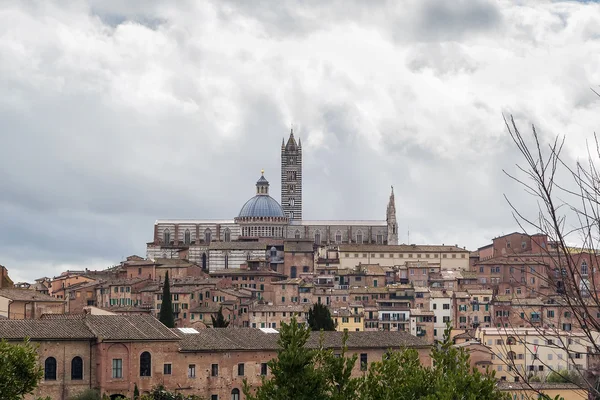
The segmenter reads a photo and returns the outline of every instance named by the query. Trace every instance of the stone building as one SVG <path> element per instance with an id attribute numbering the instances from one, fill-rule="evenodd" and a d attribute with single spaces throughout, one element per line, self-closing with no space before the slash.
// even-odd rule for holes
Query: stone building
<path id="1" fill-rule="evenodd" d="M 387 207 L 385 220 L 371 221 L 309 221 L 303 219 L 302 204 L 302 185 L 303 181 L 302 168 L 302 146 L 300 140 L 296 141 L 291 131 L 288 141 L 282 144 L 281 153 L 281 205 L 269 194 L 269 184 L 263 172 L 256 184 L 255 195 L 243 204 L 237 216 L 232 219 L 215 220 L 205 219 L 172 219 L 156 220 L 153 241 L 147 244 L 147 259 L 166 258 L 186 258 L 212 271 L 218 269 L 239 268 L 243 261 L 268 258 L 268 253 L 273 246 L 282 246 L 285 239 L 304 239 L 317 246 L 349 244 L 372 245 L 396 245 L 398 241 L 398 229 L 393 188 Z"/>

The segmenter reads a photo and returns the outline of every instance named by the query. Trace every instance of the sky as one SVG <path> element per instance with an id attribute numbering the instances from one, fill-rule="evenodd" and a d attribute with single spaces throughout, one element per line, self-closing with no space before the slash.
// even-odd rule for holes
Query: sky
<path id="1" fill-rule="evenodd" d="M 492 238 L 518 229 L 504 195 L 527 213 L 535 213 L 535 200 L 502 172 L 514 172 L 522 159 L 508 136 L 503 117 L 513 115 L 525 134 L 534 123 L 545 143 L 557 135 L 566 135 L 565 157 L 573 161 L 584 155 L 585 143 L 597 129 L 600 100 L 590 89 L 600 86 L 600 6 L 593 2 L 501 1 L 482 0 L 264 1 L 226 0 L 205 1 L 109 0 L 79 1 L 5 1 L 0 3 L 0 262 L 15 281 L 29 281 L 70 269 L 104 269 L 133 254 L 145 256 L 146 242 L 152 241 L 154 220 L 168 218 L 234 218 L 245 201 L 254 194 L 254 185 L 263 168 L 274 198 L 280 199 L 280 145 L 291 129 L 302 140 L 304 159 L 304 219 L 384 219 L 390 186 L 394 186 L 401 243 L 454 244 L 473 250 L 490 242 Z"/>

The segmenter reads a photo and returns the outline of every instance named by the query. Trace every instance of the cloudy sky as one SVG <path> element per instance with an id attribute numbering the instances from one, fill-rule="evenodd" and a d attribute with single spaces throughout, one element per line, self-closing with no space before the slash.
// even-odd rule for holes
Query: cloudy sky
<path id="1" fill-rule="evenodd" d="M 304 216 L 308 219 L 384 219 L 391 184 L 395 187 L 401 242 L 424 243 L 457 244 L 474 250 L 494 237 L 517 229 L 503 195 L 507 194 L 526 210 L 533 210 L 532 200 L 501 171 L 513 171 L 519 159 L 503 124 L 502 114 L 514 114 L 525 132 L 533 122 L 546 139 L 560 133 L 568 136 L 567 153 L 572 159 L 581 155 L 585 139 L 597 131 L 600 100 L 589 88 L 600 86 L 600 6 L 587 2 L 453 0 L 361 1 L 107 1 L 1 1 L 0 5 L 0 260 L 16 281 L 54 275 L 65 269 L 105 268 L 132 254 L 145 255 L 145 243 L 152 239 L 154 221 L 159 218 L 233 218 L 252 193 L 262 168 L 278 200 L 280 143 L 292 126 L 304 145 Z"/>

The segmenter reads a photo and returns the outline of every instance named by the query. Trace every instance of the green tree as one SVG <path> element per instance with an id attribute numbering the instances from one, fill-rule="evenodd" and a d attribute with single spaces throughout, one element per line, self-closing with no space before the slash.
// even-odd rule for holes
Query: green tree
<path id="1" fill-rule="evenodd" d="M 169 276 L 167 271 L 165 275 L 165 278 L 163 286 L 162 302 L 159 315 L 159 319 L 163 324 L 169 328 L 174 328 L 175 326 L 171 295 L 170 290 Z"/>
<path id="2" fill-rule="evenodd" d="M 26 339 L 24 343 L 14 344 L 9 343 L 5 340 L 0 340 L 0 399 L 21 399 L 26 395 L 32 393 L 37 386 L 43 375 L 43 371 L 40 365 L 38 365 L 38 356 L 36 348 Z"/>
<path id="3" fill-rule="evenodd" d="M 247 400 L 287 400 L 291 399 L 302 400 L 309 400 L 324 399 L 326 390 L 325 380 L 322 373 L 315 367 L 318 351 L 306 348 L 306 344 L 310 337 L 310 329 L 303 325 L 298 324 L 294 317 L 289 325 L 282 322 L 278 341 L 279 349 L 276 358 L 268 363 L 271 373 L 270 378 L 263 377 L 261 386 L 254 393 L 245 380 L 243 390 Z"/>
<path id="4" fill-rule="evenodd" d="M 552 370 L 546 377 L 546 382 L 553 383 L 573 383 L 579 385 L 585 384 L 582 378 L 581 374 L 575 371 L 570 371 L 563 369 Z"/>
<path id="5" fill-rule="evenodd" d="M 333 331 L 337 328 L 332 318 L 328 307 L 320 303 L 316 303 L 309 310 L 308 319 L 307 321 L 312 331 L 318 331 L 322 330 L 327 331 Z"/>
<path id="6" fill-rule="evenodd" d="M 98 390 L 92 389 L 88 389 L 76 395 L 70 397 L 69 400 L 102 400 L 102 398 Z"/>
<path id="7" fill-rule="evenodd" d="M 227 328 L 230 322 L 226 320 L 225 320 L 224 316 L 222 312 L 222 307 L 220 307 L 216 318 L 211 315 L 212 324 L 213 328 Z"/>
<path id="8" fill-rule="evenodd" d="M 139 389 L 136 383 L 134 385 L 134 389 L 133 398 L 134 400 L 138 400 L 140 395 L 139 390 Z"/>
<path id="9" fill-rule="evenodd" d="M 344 331 L 342 342 L 342 349 L 341 354 L 336 355 L 333 349 L 323 349 L 323 337 L 321 337 L 321 344 L 316 357 L 316 362 L 325 382 L 326 390 L 324 398 L 331 400 L 345 400 L 355 398 L 362 380 L 359 378 L 352 378 L 352 372 L 357 360 L 357 354 L 350 356 L 346 356 L 347 348 L 348 333 Z"/>
<path id="10" fill-rule="evenodd" d="M 433 362 L 432 367 L 422 365 L 417 350 L 409 349 L 388 354 L 383 361 L 373 363 L 359 391 L 359 400 L 375 400 L 396 398 L 401 399 L 414 399 L 443 400 L 460 399 L 471 400 L 482 399 L 495 400 L 508 399 L 510 395 L 500 392 L 496 387 L 496 380 L 493 373 L 483 374 L 477 370 L 470 367 L 469 356 L 464 350 L 454 347 L 450 337 L 451 328 L 448 326 L 445 332 L 443 341 L 431 350 L 431 355 Z"/>

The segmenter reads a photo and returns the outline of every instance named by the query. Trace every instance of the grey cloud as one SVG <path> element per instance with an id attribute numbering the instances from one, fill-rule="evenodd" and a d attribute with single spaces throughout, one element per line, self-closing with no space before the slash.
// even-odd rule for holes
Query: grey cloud
<path id="1" fill-rule="evenodd" d="M 574 108 L 587 128 L 597 101 L 584 95 L 585 83 L 557 78 L 565 72 L 586 77 L 597 68 L 587 57 L 594 52 L 582 43 L 571 66 L 562 58 L 555 63 L 566 63 L 532 91 L 552 88 L 564 100 L 564 112 L 548 114 L 554 100 L 536 102 L 517 86 L 508 87 L 494 66 L 513 50 L 496 35 L 504 12 L 483 2 L 406 2 L 275 2 L 187 2 L 177 7 L 165 2 L 133 3 L 94 1 L 87 8 L 70 2 L 66 7 L 17 6 L 24 18 L 0 23 L 0 159 L 2 194 L 0 208 L 0 262 L 23 279 L 55 274 L 65 266 L 109 265 L 132 253 L 143 255 L 156 218 L 233 218 L 254 191 L 254 183 L 264 167 L 274 198 L 279 198 L 279 150 L 292 122 L 304 146 L 304 216 L 313 219 L 384 219 L 391 184 L 395 187 L 402 240 L 416 242 L 460 244 L 472 248 L 485 244 L 492 236 L 516 229 L 501 193 L 507 193 L 531 212 L 531 201 L 502 174 L 502 168 L 512 168 L 518 159 L 505 134 L 500 111 L 512 110 L 525 124 L 533 120 L 549 134 L 572 126 L 565 122 Z M 311 41 L 315 34 L 340 35 L 350 43 L 356 38 L 349 27 L 371 34 L 372 53 L 338 53 Z M 61 37 L 51 18 L 40 18 L 51 14 L 67 32 Z M 491 61 L 481 56 L 477 46 L 484 46 Z M 496 46 L 504 46 L 500 57 L 490 53 Z M 249 47 L 235 41 L 253 38 Z M 532 78 L 523 68 L 523 81 Z"/>

